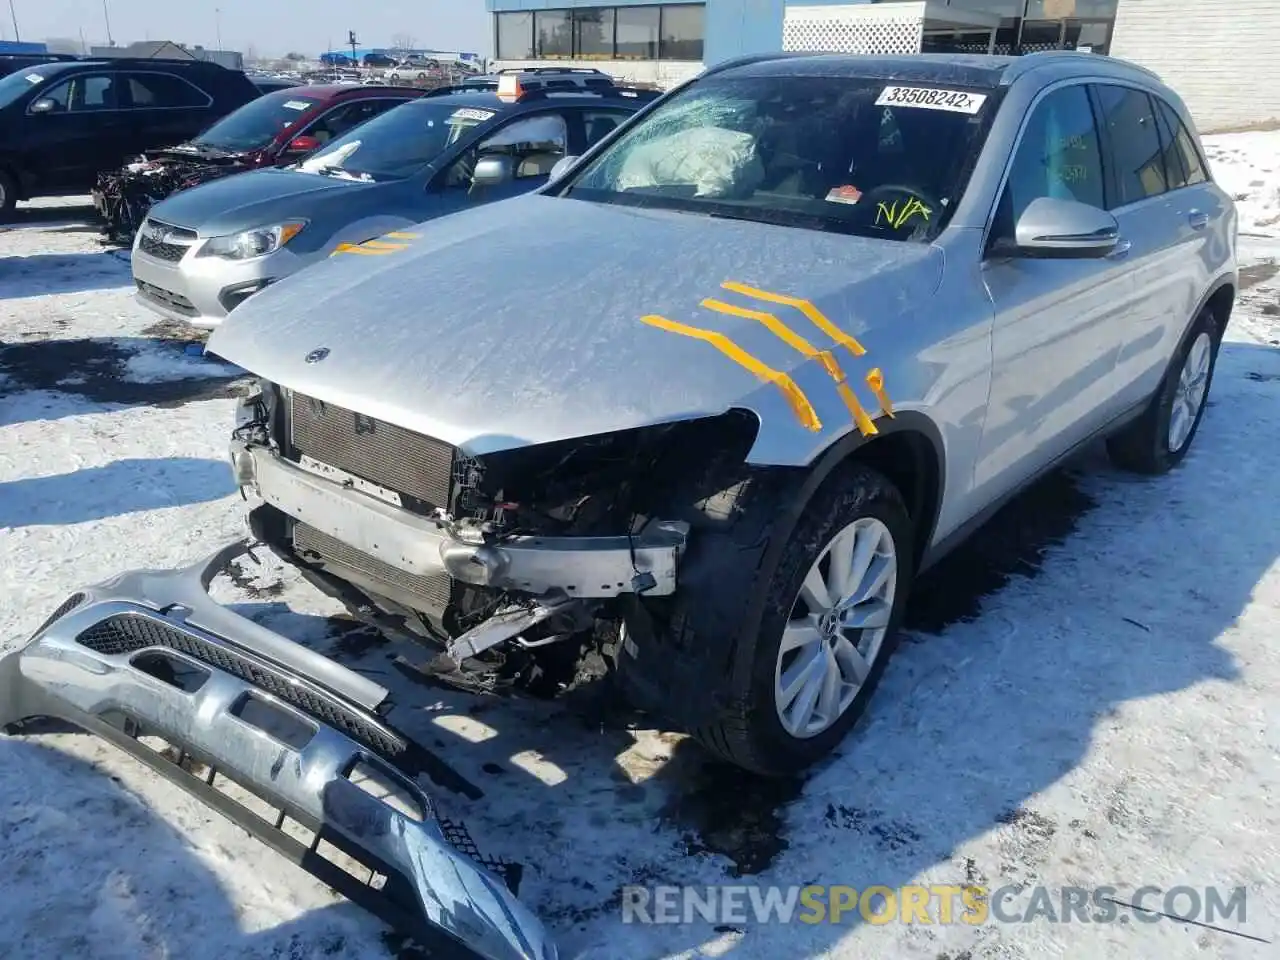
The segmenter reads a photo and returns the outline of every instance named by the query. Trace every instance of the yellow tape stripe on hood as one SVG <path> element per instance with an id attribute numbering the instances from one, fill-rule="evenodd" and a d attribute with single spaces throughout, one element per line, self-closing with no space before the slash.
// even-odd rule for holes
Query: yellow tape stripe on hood
<path id="1" fill-rule="evenodd" d="M 835 325 L 810 301 L 800 298 L 770 292 L 732 281 L 726 281 L 721 284 L 722 288 L 751 298 L 793 307 L 805 315 L 811 322 L 835 341 L 845 347 L 857 357 L 863 356 L 866 352 L 864 347 L 854 338 Z"/>
<path id="2" fill-rule="evenodd" d="M 657 315 L 641 316 L 641 322 L 663 330 L 709 343 L 726 356 L 762 380 L 773 384 L 780 390 L 802 426 L 813 432 L 822 430 L 822 425 L 812 405 L 803 391 L 789 376 L 768 366 L 743 350 L 729 338 L 720 333 L 682 324 Z"/>
<path id="3" fill-rule="evenodd" d="M 878 367 L 873 369 L 866 375 L 865 380 L 880 404 L 882 412 L 892 418 L 894 416 L 892 404 L 886 390 L 882 371 Z"/>

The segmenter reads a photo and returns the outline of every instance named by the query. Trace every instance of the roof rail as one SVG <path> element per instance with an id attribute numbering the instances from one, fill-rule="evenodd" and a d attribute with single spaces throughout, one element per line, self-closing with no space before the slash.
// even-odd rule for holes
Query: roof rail
<path id="1" fill-rule="evenodd" d="M 522 103 L 566 97 L 578 97 L 582 96 L 593 97 L 628 99 L 646 102 L 658 99 L 665 91 L 629 87 L 615 86 L 606 87 L 602 86 L 592 87 L 584 87 L 540 88 L 527 91 L 514 102 Z"/>
<path id="2" fill-rule="evenodd" d="M 609 76 L 597 68 L 581 67 L 510 67 L 497 70 L 497 75 L 514 74 L 529 74 L 533 75 L 544 74 L 585 74 Z"/>
<path id="3" fill-rule="evenodd" d="M 1160 82 L 1164 82 L 1159 74 L 1149 68 L 1131 61 L 1106 55 L 1070 50 L 1047 50 L 1023 54 L 1005 74 L 1011 78 L 1050 62 L 1082 62 L 1086 60 L 1096 62 L 1100 57 L 1108 63 L 1117 65 L 1122 69 L 1127 69 Z M 1018 64 L 1022 65 L 1019 70 Z"/>
<path id="4" fill-rule="evenodd" d="M 804 52 L 776 52 L 772 53 L 753 54 L 727 60 L 705 68 L 700 75 L 704 77 L 730 69 L 756 63 L 810 56 L 814 56 L 816 54 Z"/>

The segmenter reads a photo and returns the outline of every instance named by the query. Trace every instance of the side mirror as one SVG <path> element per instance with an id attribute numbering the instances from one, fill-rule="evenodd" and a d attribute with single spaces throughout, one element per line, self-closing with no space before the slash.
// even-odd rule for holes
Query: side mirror
<path id="1" fill-rule="evenodd" d="M 579 158 L 576 156 L 565 156 L 556 162 L 550 173 L 549 179 L 552 183 L 560 178 L 576 163 Z"/>
<path id="2" fill-rule="evenodd" d="M 292 139 L 288 144 L 285 152 L 293 154 L 309 153 L 317 149 L 321 146 L 321 142 L 315 137 L 305 135 L 301 135 Z"/>
<path id="3" fill-rule="evenodd" d="M 30 106 L 28 111 L 32 114 L 44 114 L 52 112 L 59 106 L 55 100 L 47 98 L 36 99 Z"/>
<path id="4" fill-rule="evenodd" d="M 1029 204 L 1016 224 L 1014 237 L 998 240 L 992 250 L 999 255 L 1035 259 L 1091 259 L 1104 258 L 1116 250 L 1120 240 L 1118 222 L 1112 215 L 1095 207 L 1077 201 L 1052 198 L 1038 198 Z"/>
<path id="5" fill-rule="evenodd" d="M 472 185 L 480 187 L 501 185 L 514 179 L 515 171 L 515 165 L 512 158 L 504 155 L 491 155 L 482 157 L 477 161 L 472 176 Z"/>

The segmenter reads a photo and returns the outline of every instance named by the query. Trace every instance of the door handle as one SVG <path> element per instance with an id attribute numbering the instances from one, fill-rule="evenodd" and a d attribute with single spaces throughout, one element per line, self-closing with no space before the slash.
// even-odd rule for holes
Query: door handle
<path id="1" fill-rule="evenodd" d="M 1199 230 L 1204 229 L 1208 225 L 1210 218 L 1208 214 L 1200 211 L 1192 211 L 1188 216 L 1188 223 L 1194 229 Z"/>
<path id="2" fill-rule="evenodd" d="M 1132 243 L 1126 239 L 1119 239 L 1113 249 L 1107 255 L 1107 259 L 1111 259 L 1115 260 L 1122 259 L 1127 256 L 1131 249 Z"/>

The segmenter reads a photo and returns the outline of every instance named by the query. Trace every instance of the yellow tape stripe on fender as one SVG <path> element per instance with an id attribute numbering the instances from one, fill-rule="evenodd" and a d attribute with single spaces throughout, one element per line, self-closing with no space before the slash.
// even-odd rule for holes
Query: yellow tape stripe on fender
<path id="1" fill-rule="evenodd" d="M 892 418 L 894 415 L 891 401 L 885 388 L 882 370 L 877 367 L 868 372 L 865 378 L 866 383 L 876 397 L 884 414 Z"/>
<path id="2" fill-rule="evenodd" d="M 663 330 L 709 343 L 730 359 L 760 379 L 776 386 L 781 392 L 802 426 L 813 432 L 822 430 L 822 424 L 808 398 L 791 377 L 768 366 L 743 350 L 729 338 L 720 333 L 686 325 L 657 315 L 647 315 L 640 318 L 643 323 Z"/>
<path id="3" fill-rule="evenodd" d="M 701 304 L 706 309 L 759 322 L 794 349 L 809 358 L 818 360 L 837 385 L 838 392 L 851 414 L 855 423 L 864 435 L 877 434 L 877 429 L 848 384 L 846 375 L 833 354 L 829 351 L 819 349 L 789 328 L 785 323 L 772 314 L 736 306 L 713 299 L 704 299 Z"/>
<path id="4" fill-rule="evenodd" d="M 393 239 L 406 240 L 418 239 L 422 235 L 415 233 L 400 231 L 393 231 L 384 235 L 384 237 Z"/>
<path id="5" fill-rule="evenodd" d="M 726 281 L 721 284 L 722 288 L 751 298 L 793 307 L 801 312 L 817 327 L 829 336 L 832 340 L 848 349 L 856 357 L 862 357 L 866 352 L 865 348 L 854 338 L 835 325 L 810 301 L 800 298 L 770 292 L 732 281 Z"/>

